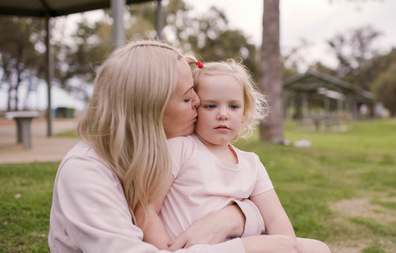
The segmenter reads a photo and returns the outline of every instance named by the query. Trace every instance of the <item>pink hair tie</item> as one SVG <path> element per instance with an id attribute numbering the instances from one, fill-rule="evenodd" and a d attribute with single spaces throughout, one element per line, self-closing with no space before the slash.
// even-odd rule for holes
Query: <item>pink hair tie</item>
<path id="1" fill-rule="evenodd" d="M 197 61 L 196 64 L 198 67 L 199 68 L 203 68 L 204 65 L 201 61 Z"/>

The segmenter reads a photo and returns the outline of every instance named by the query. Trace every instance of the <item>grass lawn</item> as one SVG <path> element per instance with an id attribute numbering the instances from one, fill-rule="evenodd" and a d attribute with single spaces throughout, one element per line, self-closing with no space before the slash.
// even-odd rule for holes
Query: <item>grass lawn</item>
<path id="1" fill-rule="evenodd" d="M 353 124 L 351 130 L 346 132 L 300 132 L 297 125 L 287 123 L 285 137 L 292 141 L 306 139 L 312 142 L 312 148 L 297 148 L 257 142 L 257 137 L 249 141 L 241 140 L 235 145 L 242 149 L 256 152 L 268 171 L 281 201 L 293 224 L 297 236 L 315 238 L 326 242 L 334 253 L 351 253 L 355 252 L 370 253 L 391 253 L 396 251 L 396 120 L 358 122 Z M 27 164 L 0 165 L 0 252 L 46 252 L 49 214 L 53 183 L 58 163 L 31 163 Z"/>

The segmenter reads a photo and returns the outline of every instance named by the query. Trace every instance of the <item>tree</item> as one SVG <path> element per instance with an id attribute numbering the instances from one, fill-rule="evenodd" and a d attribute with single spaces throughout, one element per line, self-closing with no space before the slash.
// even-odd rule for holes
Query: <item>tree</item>
<path id="1" fill-rule="evenodd" d="M 369 83 L 376 77 L 370 71 L 373 65 L 372 62 L 373 57 L 378 56 L 378 51 L 372 48 L 373 42 L 382 34 L 370 26 L 366 26 L 359 28 L 353 29 L 345 33 L 339 33 L 329 40 L 328 43 L 333 52 L 336 56 L 339 62 L 336 70 L 337 76 L 347 81 L 355 84 L 366 90 L 369 90 Z"/>
<path id="2" fill-rule="evenodd" d="M 78 23 L 75 32 L 70 36 L 71 43 L 65 43 L 65 34 L 59 34 L 59 39 L 54 43 L 55 67 L 54 80 L 56 84 L 74 96 L 86 102 L 90 100 L 89 87 L 93 82 L 97 68 L 99 67 L 106 54 L 111 53 L 111 26 L 106 18 L 101 21 L 93 23 L 89 22 L 82 13 L 82 20 Z M 56 25 L 60 27 L 65 20 L 58 19 Z"/>
<path id="3" fill-rule="evenodd" d="M 396 61 L 391 64 L 388 69 L 378 75 L 371 85 L 373 93 L 375 94 L 376 100 L 383 103 L 385 108 L 389 110 L 392 116 L 396 116 Z"/>
<path id="4" fill-rule="evenodd" d="M 18 96 L 18 90 L 22 82 L 31 78 L 43 75 L 44 71 L 44 59 L 43 54 L 45 51 L 44 43 L 43 42 L 45 33 L 44 33 L 42 20 L 29 18 L 24 18 L 5 16 L 0 16 L 0 34 L 3 34 L 0 38 L 0 47 L 1 61 L 0 65 L 3 70 L 3 75 L 1 79 L 0 86 L 8 84 L 8 97 L 7 110 L 18 110 L 18 105 L 19 101 Z"/>
<path id="5" fill-rule="evenodd" d="M 263 38 L 261 50 L 260 73 L 260 86 L 263 92 L 269 100 L 269 107 L 270 111 L 269 115 L 265 121 L 261 122 L 260 127 L 260 139 L 263 141 L 273 142 L 278 143 L 283 142 L 283 133 L 284 129 L 283 122 L 283 101 L 282 92 L 283 88 L 282 83 L 282 68 L 280 60 L 279 35 L 279 0 L 264 0 L 263 31 Z"/>
<path id="6" fill-rule="evenodd" d="M 213 7 L 203 16 L 199 18 L 189 16 L 190 7 L 181 0 L 170 1 L 163 9 L 165 15 L 163 38 L 173 45 L 181 47 L 186 50 L 193 50 L 198 56 L 208 62 L 240 57 L 244 63 L 253 73 L 257 73 L 256 52 L 255 46 L 249 43 L 241 31 L 228 29 L 227 24 L 228 22 L 223 12 Z M 110 13 L 106 11 L 105 18 L 93 24 L 84 18 L 77 24 L 77 28 L 71 37 L 72 43 L 65 44 L 62 36 L 55 45 L 56 56 L 55 61 L 55 77 L 62 88 L 87 101 L 90 99 L 87 89 L 92 83 L 97 68 L 106 54 L 110 53 L 111 43 L 111 20 Z M 126 18 L 126 36 L 129 41 L 137 38 L 156 38 L 155 19 L 156 4 L 150 3 L 143 3 L 137 5 L 129 6 L 124 14 Z"/>
<path id="7" fill-rule="evenodd" d="M 241 58 L 243 62 L 256 77 L 257 75 L 256 47 L 250 43 L 241 30 L 229 29 L 226 15 L 220 10 L 215 7 L 211 7 L 205 14 L 199 17 L 192 18 L 189 13 L 190 9 L 182 0 L 177 1 L 171 1 L 165 8 L 165 13 L 167 16 L 164 29 L 164 33 L 166 40 L 175 46 L 179 46 L 185 50 L 191 50 L 197 54 L 197 57 L 207 61 L 217 61 L 224 60 L 228 58 Z"/>

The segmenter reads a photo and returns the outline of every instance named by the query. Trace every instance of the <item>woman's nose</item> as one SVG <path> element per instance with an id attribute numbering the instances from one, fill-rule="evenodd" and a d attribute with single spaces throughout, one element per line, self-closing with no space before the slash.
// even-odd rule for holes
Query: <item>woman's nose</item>
<path id="1" fill-rule="evenodd" d="M 199 107 L 200 103 L 200 99 L 196 93 L 194 91 L 194 94 L 192 100 L 192 104 L 193 108 L 195 108 Z"/>

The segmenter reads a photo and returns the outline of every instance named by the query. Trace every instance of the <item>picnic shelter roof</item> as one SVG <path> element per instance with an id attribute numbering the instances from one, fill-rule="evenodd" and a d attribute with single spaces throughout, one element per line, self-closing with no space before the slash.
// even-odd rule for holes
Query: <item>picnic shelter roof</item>
<path id="1" fill-rule="evenodd" d="M 337 77 L 327 74 L 318 71 L 313 69 L 309 69 L 306 73 L 288 78 L 283 81 L 283 89 L 292 93 L 317 93 L 318 89 L 323 88 L 341 93 L 345 95 L 355 96 L 358 100 L 370 102 L 374 99 L 374 95 L 371 92 L 364 90 L 358 86 L 347 82 Z"/>

